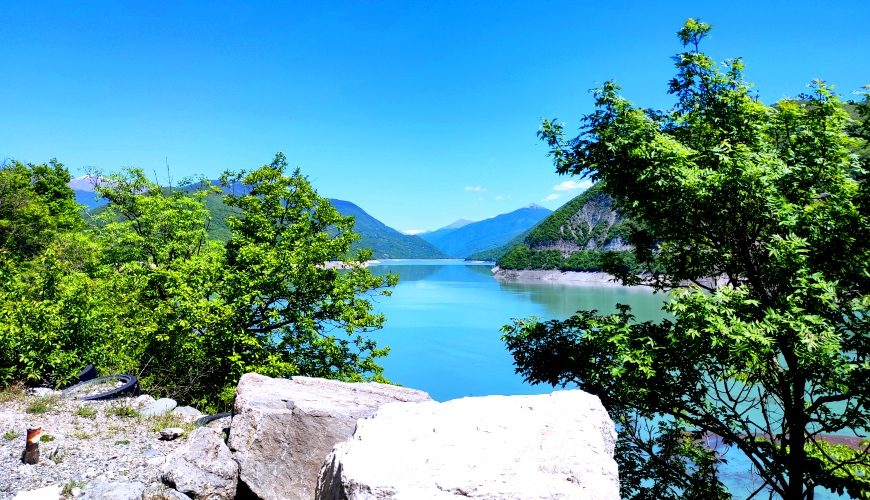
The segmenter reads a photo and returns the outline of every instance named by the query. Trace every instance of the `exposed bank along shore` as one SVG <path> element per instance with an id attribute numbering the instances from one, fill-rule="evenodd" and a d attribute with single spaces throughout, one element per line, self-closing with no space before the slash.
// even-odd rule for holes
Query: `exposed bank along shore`
<path id="1" fill-rule="evenodd" d="M 497 266 L 492 269 L 494 277 L 501 281 L 521 283 L 547 283 L 578 286 L 601 286 L 624 287 L 613 275 L 601 272 L 583 272 L 552 270 L 516 270 L 502 269 Z M 651 289 L 650 287 L 643 285 L 637 285 L 629 288 Z"/>

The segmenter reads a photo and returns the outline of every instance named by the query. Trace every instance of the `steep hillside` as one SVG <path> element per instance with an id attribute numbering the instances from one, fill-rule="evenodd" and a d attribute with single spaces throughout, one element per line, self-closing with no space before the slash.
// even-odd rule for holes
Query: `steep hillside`
<path id="1" fill-rule="evenodd" d="M 354 230 L 361 235 L 361 239 L 354 244 L 352 248 L 370 248 L 377 259 L 440 258 L 447 258 L 447 256 L 434 246 L 420 238 L 416 236 L 406 235 L 382 223 L 351 202 L 334 199 L 329 200 L 343 216 L 354 216 L 355 220 Z"/>
<path id="2" fill-rule="evenodd" d="M 532 227 L 550 214 L 551 210 L 535 205 L 531 205 L 512 212 L 481 221 L 468 224 L 456 229 L 422 234 L 421 238 L 429 242 L 447 255 L 458 258 L 464 258 L 478 252 L 501 246 Z"/>
<path id="3" fill-rule="evenodd" d="M 625 240 L 628 227 L 625 219 L 613 210 L 611 198 L 602 192 L 599 186 L 594 186 L 558 209 L 528 232 L 522 242 L 509 248 L 504 247 L 490 250 L 490 254 L 500 254 L 497 258 L 497 266 L 507 269 L 556 269 L 578 271 L 597 271 L 603 269 L 605 260 L 618 259 L 626 265 L 632 265 L 630 249 Z"/>
<path id="4" fill-rule="evenodd" d="M 530 229 L 513 238 L 505 244 L 496 248 L 492 248 L 474 253 L 465 258 L 466 260 L 485 261 L 497 261 L 513 248 L 518 245 L 524 244 L 525 239 L 531 231 L 533 229 Z"/>
<path id="5" fill-rule="evenodd" d="M 533 250 L 557 249 L 566 255 L 581 250 L 627 250 L 624 240 L 626 227 L 624 219 L 612 209 L 612 200 L 596 184 L 558 209 L 534 228 L 525 239 L 525 243 Z"/>

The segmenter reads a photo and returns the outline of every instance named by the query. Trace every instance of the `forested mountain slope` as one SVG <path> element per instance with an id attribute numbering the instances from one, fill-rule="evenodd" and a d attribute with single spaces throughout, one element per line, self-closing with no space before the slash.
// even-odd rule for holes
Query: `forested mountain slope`
<path id="1" fill-rule="evenodd" d="M 363 248 L 371 249 L 375 259 L 434 258 L 448 258 L 445 254 L 432 245 L 416 236 L 406 235 L 384 224 L 353 203 L 344 200 L 330 199 L 331 204 L 344 216 L 353 216 L 355 220 L 354 231 L 360 234 L 360 239 L 351 246 L 353 251 Z M 229 217 L 237 214 L 238 210 L 224 204 L 223 193 L 209 193 L 205 199 L 205 206 L 212 217 L 207 230 L 210 238 L 219 241 L 227 241 L 231 235 L 226 222 Z M 99 212 L 104 204 L 99 201 L 94 203 L 94 191 L 74 189 L 77 202 L 90 208 L 93 213 Z M 194 191 L 203 187 L 199 183 L 179 188 L 188 191 Z M 234 194 L 238 195 L 245 194 L 246 190 L 238 188 Z M 220 186 L 219 181 L 212 181 L 213 185 Z M 230 192 L 230 188 L 222 188 L 225 193 Z"/>
<path id="2" fill-rule="evenodd" d="M 613 209 L 612 199 L 596 185 L 559 208 L 529 231 L 522 241 L 508 248 L 504 247 L 476 254 L 477 258 L 495 258 L 500 267 L 508 269 L 556 269 L 582 271 L 596 271 L 602 268 L 605 255 L 619 255 L 623 258 L 630 258 L 627 252 L 631 248 L 626 244 L 627 221 Z"/>

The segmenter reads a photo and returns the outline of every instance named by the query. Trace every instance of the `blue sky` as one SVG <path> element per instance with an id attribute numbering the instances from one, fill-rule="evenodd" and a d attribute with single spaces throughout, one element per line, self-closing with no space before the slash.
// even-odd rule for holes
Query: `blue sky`
<path id="1" fill-rule="evenodd" d="M 329 2 L 130 2 L 108 1 L 49 2 L 33 1 L 0 3 L 0 157 L 42 163 L 55 156 L 79 176 L 91 165 L 110 172 L 124 166 L 138 166 L 166 181 L 166 160 L 175 180 L 192 174 L 215 177 L 224 169 L 250 169 L 269 162 L 276 151 L 284 151 L 292 166 L 299 166 L 322 195 L 352 201 L 397 230 L 434 229 L 460 218 L 481 220 L 534 202 L 553 209 L 579 192 L 576 179 L 557 176 L 536 133 L 542 117 L 559 118 L 574 133 L 580 116 L 592 110 L 591 88 L 615 78 L 628 98 L 644 106 L 667 108 L 672 102 L 665 89 L 673 71 L 670 57 L 681 49 L 674 34 L 687 17 L 699 17 L 715 26 L 704 50 L 718 60 L 739 55 L 745 59 L 747 79 L 754 82 L 765 103 L 800 94 L 811 79 L 824 78 L 846 96 L 870 82 L 870 1 L 639 2 L 381 1 Z"/>

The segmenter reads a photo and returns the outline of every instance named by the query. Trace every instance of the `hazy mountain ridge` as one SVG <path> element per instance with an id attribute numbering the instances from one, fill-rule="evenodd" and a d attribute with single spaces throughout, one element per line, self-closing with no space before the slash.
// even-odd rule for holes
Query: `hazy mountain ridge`
<path id="1" fill-rule="evenodd" d="M 427 241 L 449 256 L 459 258 L 466 258 L 475 253 L 499 247 L 537 224 L 551 213 L 549 209 L 536 205 L 530 205 L 520 209 L 488 219 L 468 224 L 458 228 L 444 228 L 428 233 L 420 234 L 421 238 Z"/>

